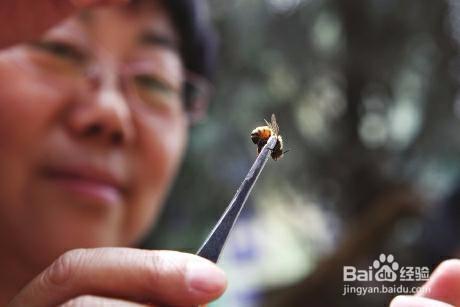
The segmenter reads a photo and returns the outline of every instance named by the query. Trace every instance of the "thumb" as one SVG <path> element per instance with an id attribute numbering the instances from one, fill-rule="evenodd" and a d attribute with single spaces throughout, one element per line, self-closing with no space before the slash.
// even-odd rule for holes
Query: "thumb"
<path id="1" fill-rule="evenodd" d="M 423 297 L 439 300 L 456 306 L 460 305 L 460 260 L 456 259 L 450 259 L 441 263 L 435 270 L 428 281 L 423 286 L 419 293 L 416 295 Z"/>
<path id="2" fill-rule="evenodd" d="M 397 296 L 392 300 L 390 306 L 388 307 L 455 307 L 452 305 L 435 300 L 430 299 L 421 297 L 409 296 Z"/>
<path id="3" fill-rule="evenodd" d="M 98 248 L 94 249 L 82 249 L 69 251 L 59 258 L 49 267 L 28 284 L 12 301 L 8 307 L 26 306 L 33 307 L 56 306 L 74 298 L 84 295 L 90 295 L 122 299 L 130 301 L 143 303 L 147 302 L 162 305 L 197 305 L 206 303 L 215 299 L 222 294 L 226 285 L 225 275 L 219 268 L 212 263 L 200 257 L 194 255 L 169 251 L 149 251 L 126 248 Z"/>

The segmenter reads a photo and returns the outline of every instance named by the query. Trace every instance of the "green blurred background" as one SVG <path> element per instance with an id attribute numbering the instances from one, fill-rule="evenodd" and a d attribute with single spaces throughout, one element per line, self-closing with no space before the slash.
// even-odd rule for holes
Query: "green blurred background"
<path id="1" fill-rule="evenodd" d="M 460 103 L 457 99 L 459 66 L 456 35 L 460 36 L 460 4 L 455 1 L 385 0 L 209 0 L 210 12 L 220 36 L 220 58 L 213 99 L 207 119 L 192 129 L 190 144 L 179 178 L 170 196 L 162 217 L 145 244 L 149 247 L 195 252 L 232 197 L 256 156 L 256 149 L 249 137 L 250 131 L 275 112 L 289 153 L 277 162 L 269 161 L 250 197 L 219 263 L 229 274 L 229 290 L 214 306 L 386 306 L 393 295 L 343 296 L 342 267 L 347 264 L 366 269 L 380 253 L 392 253 L 400 265 L 426 265 L 432 268 L 443 259 L 456 255 L 460 216 L 457 211 L 460 162 Z"/>

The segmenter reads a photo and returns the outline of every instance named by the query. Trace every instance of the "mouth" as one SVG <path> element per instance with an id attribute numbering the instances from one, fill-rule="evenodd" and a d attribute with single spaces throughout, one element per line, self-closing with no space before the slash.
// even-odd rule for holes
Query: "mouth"
<path id="1" fill-rule="evenodd" d="M 64 167 L 49 167 L 44 169 L 45 178 L 50 182 L 58 189 L 87 203 L 110 206 L 111 205 L 122 204 L 125 192 L 122 182 L 114 173 L 103 169 L 86 166 L 66 166 Z"/>

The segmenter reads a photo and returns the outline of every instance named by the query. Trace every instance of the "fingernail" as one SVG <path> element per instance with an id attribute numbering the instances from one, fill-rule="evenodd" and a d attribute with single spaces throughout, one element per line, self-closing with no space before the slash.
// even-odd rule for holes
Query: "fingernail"
<path id="1" fill-rule="evenodd" d="M 203 292 L 211 293 L 222 292 L 226 285 L 226 277 L 223 271 L 213 264 L 204 260 L 202 261 L 198 261 L 192 260 L 187 265 L 186 276 L 186 280 L 190 288 L 196 291 Z"/>

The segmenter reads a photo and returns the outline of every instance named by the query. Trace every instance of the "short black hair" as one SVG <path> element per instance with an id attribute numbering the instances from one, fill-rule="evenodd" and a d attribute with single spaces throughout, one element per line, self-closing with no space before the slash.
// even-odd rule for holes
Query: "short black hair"
<path id="1" fill-rule="evenodd" d="M 211 81 L 213 79 L 216 62 L 217 44 L 217 38 L 211 23 L 205 0 L 164 0 L 163 3 L 170 14 L 174 24 L 179 32 L 180 40 L 181 44 L 180 49 L 182 59 L 187 70 L 199 75 Z"/>

